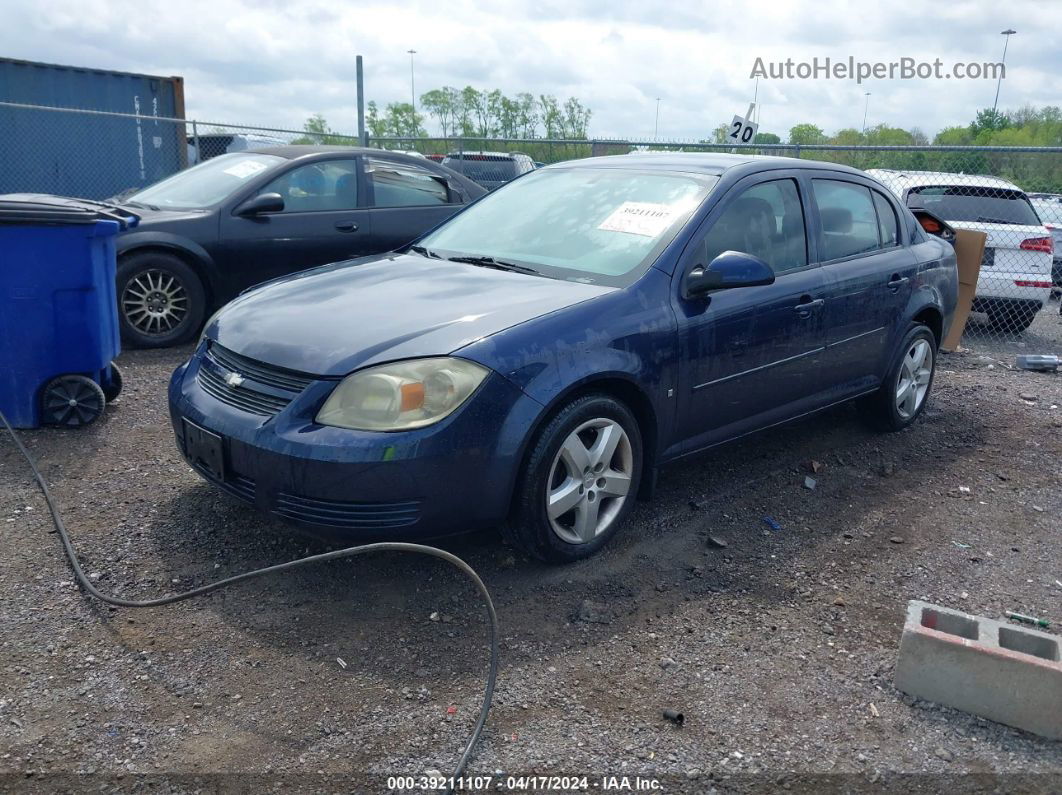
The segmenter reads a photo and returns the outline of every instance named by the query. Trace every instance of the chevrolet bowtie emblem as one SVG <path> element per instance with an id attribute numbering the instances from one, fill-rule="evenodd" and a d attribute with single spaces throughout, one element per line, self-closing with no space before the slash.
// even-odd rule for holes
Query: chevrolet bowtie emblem
<path id="1" fill-rule="evenodd" d="M 240 386 L 245 380 L 243 376 L 235 372 L 229 372 L 225 377 L 225 383 L 230 387 L 235 388 Z"/>

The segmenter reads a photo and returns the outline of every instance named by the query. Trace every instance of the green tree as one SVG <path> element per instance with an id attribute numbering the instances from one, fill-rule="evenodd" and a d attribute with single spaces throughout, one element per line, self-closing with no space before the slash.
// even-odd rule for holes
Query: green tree
<path id="1" fill-rule="evenodd" d="M 777 134 L 766 132 L 757 132 L 753 140 L 753 143 L 758 144 L 781 144 L 781 139 Z"/>
<path id="2" fill-rule="evenodd" d="M 378 107 L 376 101 L 369 101 L 367 104 L 366 128 L 371 136 L 377 138 L 388 135 L 387 122 L 380 117 Z"/>
<path id="3" fill-rule="evenodd" d="M 807 123 L 797 125 L 790 129 L 788 143 L 796 145 L 822 144 L 826 142 L 826 137 L 822 129 L 815 125 Z"/>
<path id="4" fill-rule="evenodd" d="M 540 95 L 538 101 L 539 112 L 546 138 L 558 138 L 563 136 L 563 115 L 556 97 L 549 95 Z"/>
<path id="5" fill-rule="evenodd" d="M 415 111 L 411 103 L 398 102 L 400 103 L 391 103 L 387 105 L 384 123 L 387 135 L 398 137 L 422 137 L 427 135 L 422 125 L 424 116 Z"/>
<path id="6" fill-rule="evenodd" d="M 564 104 L 561 124 L 563 137 L 570 139 L 587 139 L 589 120 L 592 114 L 590 110 L 584 107 L 576 97 L 569 97 Z"/>
<path id="7" fill-rule="evenodd" d="M 445 86 L 439 89 L 434 89 L 421 95 L 420 100 L 421 106 L 439 122 L 443 137 L 448 137 L 456 133 L 461 101 L 461 94 L 456 88 Z"/>

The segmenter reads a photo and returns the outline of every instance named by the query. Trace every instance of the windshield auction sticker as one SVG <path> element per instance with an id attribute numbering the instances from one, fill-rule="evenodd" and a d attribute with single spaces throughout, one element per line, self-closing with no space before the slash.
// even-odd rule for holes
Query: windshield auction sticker
<path id="1" fill-rule="evenodd" d="M 265 165 L 259 162 L 250 160 L 242 161 L 224 169 L 224 173 L 231 175 L 240 179 L 245 179 L 258 173 L 265 169 Z"/>
<path id="2" fill-rule="evenodd" d="M 606 218 L 597 228 L 602 230 L 620 232 L 650 237 L 655 237 L 663 233 L 670 225 L 681 208 L 669 204 L 627 201 L 623 203 Z"/>

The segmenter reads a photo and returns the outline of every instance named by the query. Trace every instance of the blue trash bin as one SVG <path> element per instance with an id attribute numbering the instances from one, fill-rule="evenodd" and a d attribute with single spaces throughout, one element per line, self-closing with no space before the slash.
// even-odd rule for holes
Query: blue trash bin
<path id="1" fill-rule="evenodd" d="M 120 349 L 115 287 L 115 237 L 120 230 L 137 225 L 139 217 L 122 209 L 101 203 L 36 194 L 8 194 L 0 199 L 0 409 L 15 428 L 33 428 L 45 423 L 75 428 L 98 419 L 108 400 L 114 400 L 121 388 L 121 376 L 113 362 Z"/>

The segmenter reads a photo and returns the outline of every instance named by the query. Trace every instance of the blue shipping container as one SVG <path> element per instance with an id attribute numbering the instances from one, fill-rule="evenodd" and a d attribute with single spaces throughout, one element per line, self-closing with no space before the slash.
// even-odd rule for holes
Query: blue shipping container
<path id="1" fill-rule="evenodd" d="M 155 182 L 187 166 L 186 125 L 164 119 L 184 119 L 183 79 L 47 64 L 0 58 L 0 102 L 56 108 L 71 108 L 136 115 L 125 117 L 0 105 L 0 193 L 33 192 L 102 199 Z"/>

